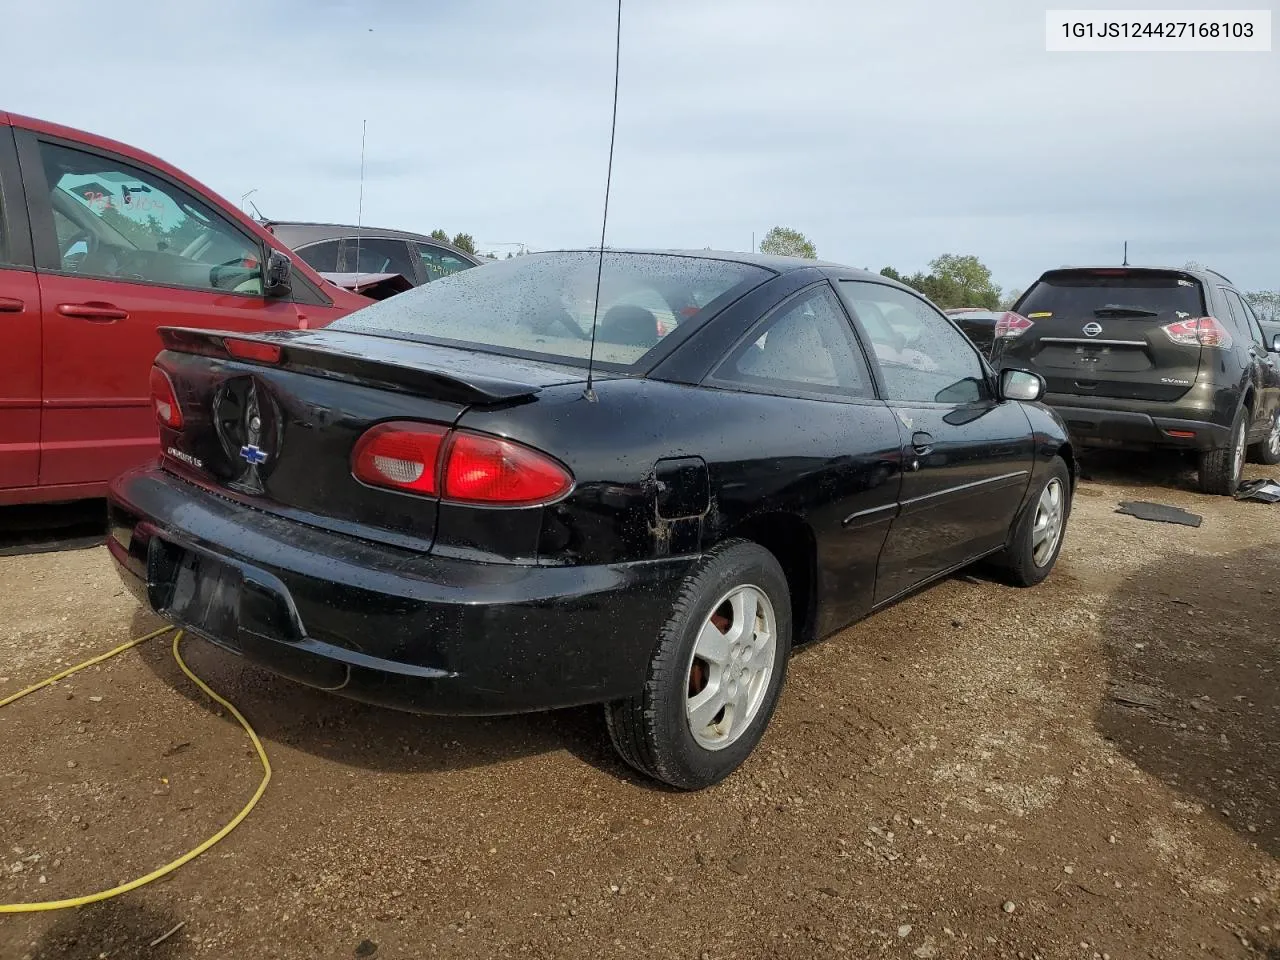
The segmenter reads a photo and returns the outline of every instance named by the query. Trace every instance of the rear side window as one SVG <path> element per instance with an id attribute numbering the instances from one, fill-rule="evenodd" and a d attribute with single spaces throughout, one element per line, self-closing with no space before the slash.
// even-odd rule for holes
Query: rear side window
<path id="1" fill-rule="evenodd" d="M 316 271 L 332 273 L 338 272 L 339 246 L 340 241 L 335 239 L 307 245 L 296 250 L 297 254 Z"/>
<path id="2" fill-rule="evenodd" d="M 1236 291 L 1226 288 L 1219 288 L 1228 302 L 1229 307 L 1236 319 L 1237 329 L 1248 339 L 1260 345 L 1265 345 L 1265 338 L 1256 320 L 1248 309 L 1244 301 Z"/>
<path id="3" fill-rule="evenodd" d="M 1027 293 L 1018 304 L 1017 313 L 1032 320 L 1051 317 L 1086 322 L 1097 319 L 1147 317 L 1162 324 L 1206 316 L 1204 294 L 1198 281 L 1175 273 L 1117 270 L 1113 271 L 1064 271 L 1045 274 Z"/>
<path id="4" fill-rule="evenodd" d="M 403 239 L 352 236 L 345 239 L 345 271 L 353 273 L 399 274 L 412 281 L 416 278 L 409 256 L 409 247 Z"/>
<path id="5" fill-rule="evenodd" d="M 800 395 L 829 393 L 859 398 L 871 398 L 870 374 L 847 317 L 829 286 L 823 283 L 784 303 L 764 325 L 752 334 L 753 339 L 737 348 L 712 376 L 717 383 L 759 388 L 767 392 Z"/>
<path id="6" fill-rule="evenodd" d="M 440 247 L 420 242 L 414 243 L 422 262 L 427 282 L 473 267 L 474 264 Z"/>
<path id="7" fill-rule="evenodd" d="M 661 320 L 679 317 L 681 326 L 701 323 L 726 303 L 771 277 L 772 272 L 747 264 L 676 255 L 605 252 L 600 273 L 599 310 L 595 307 L 599 253 L 583 251 L 531 254 L 448 275 L 352 313 L 331 325 L 332 329 L 371 332 L 511 354 L 585 363 L 591 346 L 593 317 L 597 317 L 595 356 L 598 363 L 623 368 L 632 367 L 667 335 Z"/>

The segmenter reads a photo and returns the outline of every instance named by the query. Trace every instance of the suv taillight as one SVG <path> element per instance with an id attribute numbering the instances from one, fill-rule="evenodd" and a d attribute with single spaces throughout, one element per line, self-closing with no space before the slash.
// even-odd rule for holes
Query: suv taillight
<path id="1" fill-rule="evenodd" d="M 1033 326 L 1034 322 L 1016 313 L 1010 312 L 1005 312 L 998 319 L 995 325 L 994 334 L 995 339 L 1017 337 Z"/>
<path id="2" fill-rule="evenodd" d="M 183 424 L 183 417 L 172 382 L 166 373 L 159 367 L 153 365 L 150 374 L 150 388 L 152 405 L 159 423 L 173 429 L 180 429 Z"/>
<path id="3" fill-rule="evenodd" d="M 358 440 L 352 455 L 352 475 L 368 485 L 428 496 L 439 496 L 446 501 L 501 506 L 535 505 L 552 501 L 569 490 L 574 480 L 566 468 L 550 457 L 532 448 L 493 436 L 449 429 L 441 425 L 395 420 L 372 427 Z"/>
<path id="4" fill-rule="evenodd" d="M 1216 347 L 1226 349 L 1232 346 L 1233 340 L 1227 328 L 1219 321 L 1212 317 L 1197 318 L 1181 320 L 1161 327 L 1173 342 L 1185 345 Z"/>

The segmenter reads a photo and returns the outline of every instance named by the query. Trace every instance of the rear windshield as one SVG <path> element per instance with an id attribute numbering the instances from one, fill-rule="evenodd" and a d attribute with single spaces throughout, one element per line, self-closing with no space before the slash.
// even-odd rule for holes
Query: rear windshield
<path id="1" fill-rule="evenodd" d="M 599 252 L 580 252 L 531 254 L 448 275 L 360 310 L 333 323 L 330 328 L 466 346 L 503 353 L 585 363 L 590 348 L 593 314 L 597 317 L 595 360 L 603 364 L 630 368 L 677 327 L 699 323 L 771 275 L 770 271 L 744 264 L 676 255 L 605 252 L 601 274 L 599 311 L 594 311 Z"/>
<path id="2" fill-rule="evenodd" d="M 1047 274 L 1036 283 L 1020 302 L 1017 313 L 1030 319 L 1037 315 L 1089 320 L 1100 317 L 1168 322 L 1205 315 L 1203 295 L 1198 281 L 1173 273 L 1121 273 L 1109 274 L 1082 271 Z"/>

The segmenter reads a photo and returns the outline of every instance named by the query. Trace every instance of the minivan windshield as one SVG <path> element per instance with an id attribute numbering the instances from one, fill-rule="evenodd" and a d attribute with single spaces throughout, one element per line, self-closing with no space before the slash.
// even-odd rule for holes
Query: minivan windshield
<path id="1" fill-rule="evenodd" d="M 593 314 L 596 318 L 595 361 L 618 367 L 632 367 L 676 328 L 700 323 L 772 275 L 768 270 L 748 264 L 685 255 L 605 252 L 602 269 L 598 250 L 531 254 L 454 273 L 355 312 L 330 325 L 332 329 L 424 340 L 584 365 L 590 350 Z M 595 310 L 597 270 L 601 269 L 599 311 Z"/>
<path id="2" fill-rule="evenodd" d="M 1130 319 L 1164 323 L 1205 315 L 1203 294 L 1198 281 L 1174 272 L 1117 270 L 1056 271 L 1045 274 L 1028 292 L 1018 306 L 1017 313 L 1034 319 L 1037 314 L 1086 321 L 1097 319 Z"/>

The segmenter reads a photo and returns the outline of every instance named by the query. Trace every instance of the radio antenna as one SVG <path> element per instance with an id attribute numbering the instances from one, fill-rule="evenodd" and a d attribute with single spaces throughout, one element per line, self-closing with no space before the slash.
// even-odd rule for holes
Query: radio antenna
<path id="1" fill-rule="evenodd" d="M 1124 249 L 1123 266 L 1128 266 L 1127 255 L 1127 241 L 1124 241 Z"/>
<path id="2" fill-rule="evenodd" d="M 584 395 L 588 401 L 595 402 L 596 396 L 593 387 L 593 368 L 600 295 L 607 223 L 608 204 L 611 184 L 612 163 L 615 143 L 619 80 L 622 0 L 617 0 L 617 19 L 615 43 L 615 81 L 613 97 L 610 141 L 599 253 L 588 363 L 587 382 Z"/>
<path id="3" fill-rule="evenodd" d="M 362 228 L 363 190 L 365 175 L 365 149 L 367 126 L 367 118 L 362 123 L 361 153 L 360 160 L 360 170 L 356 240 L 355 281 L 358 287 L 360 274 L 359 267 Z"/>

